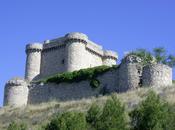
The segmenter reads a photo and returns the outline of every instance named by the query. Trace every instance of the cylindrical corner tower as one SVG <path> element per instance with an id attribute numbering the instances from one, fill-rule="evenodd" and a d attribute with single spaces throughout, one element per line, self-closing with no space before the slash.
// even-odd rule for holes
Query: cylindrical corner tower
<path id="1" fill-rule="evenodd" d="M 28 44 L 26 47 L 26 52 L 27 56 L 26 63 L 25 75 L 25 79 L 29 81 L 33 80 L 39 73 L 40 75 L 40 70 L 41 56 L 41 52 L 43 47 L 42 44 L 36 43 L 32 44 Z"/>
<path id="2" fill-rule="evenodd" d="M 77 33 L 70 33 L 65 36 L 66 50 L 66 60 L 68 61 L 65 61 L 66 67 L 66 71 L 71 71 L 78 70 L 84 68 L 86 68 L 86 60 L 89 60 L 85 58 L 86 53 L 85 46 L 87 43 L 88 37 L 84 34 L 76 32 Z"/>
<path id="3" fill-rule="evenodd" d="M 157 86 L 155 87 L 163 86 L 167 86 L 172 85 L 172 68 L 166 65 L 162 64 L 152 64 L 145 66 L 143 69 L 143 77 L 142 75 L 143 81 L 143 86 L 154 86 L 152 87 Z"/>
<path id="4" fill-rule="evenodd" d="M 104 51 L 103 61 L 103 65 L 112 66 L 112 65 L 116 65 L 116 62 L 118 58 L 118 54 L 115 52 L 108 50 L 106 51 Z"/>
<path id="5" fill-rule="evenodd" d="M 138 88 L 141 84 L 142 67 L 140 63 L 141 61 L 142 60 L 138 57 L 134 55 L 129 55 L 125 57 L 122 61 L 122 62 L 119 67 L 119 84 L 117 90 L 118 91 L 125 91 L 129 89 L 133 89 Z"/>
<path id="6" fill-rule="evenodd" d="M 4 106 L 8 106 L 19 107 L 26 105 L 27 105 L 28 97 L 28 90 L 29 92 L 27 84 L 24 79 L 16 78 L 14 78 L 12 79 L 6 83 L 5 87 L 4 96 Z"/>

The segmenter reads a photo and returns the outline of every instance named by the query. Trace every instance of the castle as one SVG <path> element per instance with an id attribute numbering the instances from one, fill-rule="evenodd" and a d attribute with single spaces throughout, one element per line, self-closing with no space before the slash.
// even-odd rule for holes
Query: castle
<path id="1" fill-rule="evenodd" d="M 104 65 L 107 66 L 111 66 L 116 65 L 116 61 L 118 60 L 118 56 L 116 52 L 109 50 L 105 50 L 99 45 L 89 40 L 85 34 L 76 32 L 74 33 L 68 33 L 63 37 L 51 40 L 47 40 L 43 43 L 38 43 L 28 44 L 26 47 L 26 52 L 27 56 L 26 61 L 25 78 L 14 78 L 8 81 L 5 86 L 4 97 L 4 105 L 8 105 L 18 107 L 29 104 L 35 104 L 44 102 L 48 102 L 52 100 L 60 100 L 64 101 L 69 100 L 75 100 L 83 98 L 87 98 L 100 95 L 102 90 L 107 90 L 109 93 L 114 92 L 124 92 L 128 90 L 133 89 L 144 86 L 167 86 L 172 85 L 172 68 L 166 65 L 160 64 L 151 64 L 144 66 L 144 67 L 140 65 L 141 60 L 138 56 L 130 55 L 126 56 L 118 67 L 96 77 L 100 83 L 100 87 L 96 89 L 92 88 L 89 83 L 89 80 L 85 80 L 78 82 L 69 83 L 63 82 L 58 84 L 52 83 L 37 83 L 34 81 L 60 73 L 68 72 L 72 72 L 78 70 L 87 68 L 91 68 Z"/>

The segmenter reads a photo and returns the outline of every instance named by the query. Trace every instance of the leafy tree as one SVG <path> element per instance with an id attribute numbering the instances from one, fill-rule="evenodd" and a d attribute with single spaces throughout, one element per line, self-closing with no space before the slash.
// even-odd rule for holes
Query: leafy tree
<path id="1" fill-rule="evenodd" d="M 167 57 L 165 48 L 161 47 L 157 47 L 159 48 L 154 48 L 153 51 L 153 55 L 155 56 L 157 63 L 164 63 L 165 62 Z"/>
<path id="2" fill-rule="evenodd" d="M 166 125 L 168 117 L 168 109 L 167 104 L 160 100 L 159 96 L 158 96 L 153 92 L 151 91 L 148 95 L 146 99 L 140 103 L 140 105 L 136 108 L 129 114 L 131 118 L 131 125 L 134 130 L 164 130 L 167 125 Z"/>
<path id="3" fill-rule="evenodd" d="M 60 116 L 59 116 L 54 119 L 46 126 L 45 130 L 86 130 L 86 122 L 85 115 L 83 113 L 73 112 L 68 112 L 64 113 Z"/>
<path id="4" fill-rule="evenodd" d="M 99 130 L 126 130 L 127 128 L 127 123 L 126 119 L 125 108 L 121 103 L 117 97 L 113 95 L 110 99 L 108 99 L 104 107 L 101 115 L 98 122 L 97 121 L 96 129 Z"/>
<path id="5" fill-rule="evenodd" d="M 166 64 L 170 66 L 170 67 L 174 67 L 175 65 L 175 56 L 174 56 L 170 54 L 166 60 Z"/>

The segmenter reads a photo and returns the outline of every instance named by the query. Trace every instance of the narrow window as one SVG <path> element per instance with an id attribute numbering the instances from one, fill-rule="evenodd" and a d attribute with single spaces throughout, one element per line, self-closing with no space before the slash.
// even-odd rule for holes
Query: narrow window
<path id="1" fill-rule="evenodd" d="M 65 62 L 64 58 L 61 62 L 62 62 L 63 65 Z"/>

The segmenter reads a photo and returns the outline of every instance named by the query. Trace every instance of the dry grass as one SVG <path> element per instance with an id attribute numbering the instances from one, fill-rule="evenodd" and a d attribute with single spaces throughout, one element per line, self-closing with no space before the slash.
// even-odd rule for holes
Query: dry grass
<path id="1" fill-rule="evenodd" d="M 102 106 L 106 101 L 109 97 L 110 96 L 100 96 L 98 97 L 93 97 L 89 99 L 84 99 L 77 101 L 73 101 L 61 102 L 53 101 L 48 103 L 44 103 L 36 105 L 29 105 L 25 107 L 20 108 L 16 108 L 6 107 L 0 109 L 0 130 L 6 129 L 8 125 L 11 121 L 23 122 L 29 125 L 31 129 L 32 130 L 37 130 L 40 126 L 45 124 L 50 121 L 50 119 L 54 117 L 52 116 L 61 113 L 65 111 L 79 111 L 86 112 L 89 108 L 93 102 L 95 102 Z M 175 103 L 175 85 L 168 87 L 153 88 L 149 88 L 145 87 L 146 88 L 140 88 L 136 90 L 129 91 L 125 93 L 119 93 L 121 94 L 114 93 L 125 105 L 127 110 L 129 111 L 130 110 L 134 107 L 142 100 L 146 97 L 147 93 L 151 90 L 153 90 L 158 94 L 162 97 L 161 98 L 166 100 L 171 103 Z"/>

